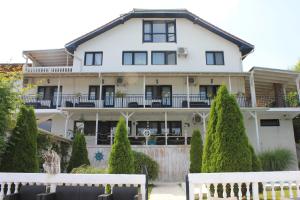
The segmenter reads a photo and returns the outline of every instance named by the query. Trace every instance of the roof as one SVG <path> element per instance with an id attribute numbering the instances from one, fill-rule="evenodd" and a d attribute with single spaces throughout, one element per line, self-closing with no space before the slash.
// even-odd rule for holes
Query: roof
<path id="1" fill-rule="evenodd" d="M 237 45 L 239 48 L 243 56 L 245 56 L 249 53 L 254 49 L 254 45 L 251 44 L 223 30 L 202 19 L 201 18 L 185 9 L 135 9 L 125 14 L 124 14 L 108 23 L 80 37 L 79 37 L 68 43 L 64 46 L 71 52 L 74 52 L 79 45 L 107 31 L 119 25 L 124 23 L 128 20 L 132 18 L 184 18 L 189 20 L 212 32 Z"/>
<path id="2" fill-rule="evenodd" d="M 72 65 L 73 60 L 71 55 L 66 52 L 65 48 L 61 48 L 59 49 L 55 49 L 37 50 L 29 50 L 23 51 L 23 54 L 28 57 L 28 58 L 34 62 L 35 62 L 40 66 L 68 66 Z"/>

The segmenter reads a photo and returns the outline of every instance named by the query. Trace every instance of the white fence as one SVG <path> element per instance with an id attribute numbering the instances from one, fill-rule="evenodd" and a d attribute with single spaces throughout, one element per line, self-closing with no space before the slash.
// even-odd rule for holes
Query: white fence
<path id="1" fill-rule="evenodd" d="M 51 67 L 24 67 L 24 72 L 27 73 L 67 73 L 72 72 L 72 67 L 64 66 L 55 66 Z"/>
<path id="2" fill-rule="evenodd" d="M 259 190 L 259 183 L 262 183 L 263 193 L 262 191 L 261 199 L 267 200 L 267 193 L 269 193 L 268 197 L 272 196 L 272 200 L 276 200 L 276 193 L 275 188 L 280 194 L 280 199 L 289 198 L 295 199 L 300 197 L 299 187 L 300 181 L 300 171 L 285 171 L 283 172 L 255 172 L 233 173 L 208 173 L 192 174 L 188 174 L 187 187 L 187 197 L 191 200 L 195 200 L 195 194 L 199 194 L 199 200 L 203 199 L 203 194 L 206 193 L 207 195 L 207 199 L 218 197 L 218 192 L 218 191 L 213 188 L 221 188 L 222 195 L 219 195 L 225 198 L 228 197 L 232 197 L 236 196 L 239 200 L 243 197 L 248 200 L 252 199 L 256 200 L 260 199 Z M 238 185 L 238 193 L 235 195 L 233 189 L 234 185 Z M 244 186 L 244 194 L 242 194 L 242 183 Z M 226 194 L 226 186 L 227 184 L 227 189 L 230 188 L 229 192 Z M 287 190 L 288 196 L 285 196 L 285 191 L 283 190 Z"/>
<path id="3" fill-rule="evenodd" d="M 145 200 L 146 198 L 146 175 L 139 175 L 117 174 L 63 174 L 51 175 L 40 173 L 0 173 L 0 181 L 1 187 L 0 200 L 2 200 L 5 195 L 10 194 L 10 191 L 12 184 L 17 185 L 21 184 L 38 185 L 44 185 L 50 188 L 50 192 L 55 192 L 57 185 L 79 185 L 98 186 L 100 185 L 105 186 L 110 185 L 112 189 L 114 185 L 124 185 L 128 186 L 130 185 L 139 186 L 142 194 L 142 199 Z M 7 190 L 7 194 L 4 194 L 4 186 L 7 185 Z M 14 193 L 17 193 L 17 190 L 15 188 Z"/>

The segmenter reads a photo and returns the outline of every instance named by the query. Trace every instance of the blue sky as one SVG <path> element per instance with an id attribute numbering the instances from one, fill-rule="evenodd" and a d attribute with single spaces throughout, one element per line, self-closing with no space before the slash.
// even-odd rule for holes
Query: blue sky
<path id="1" fill-rule="evenodd" d="M 24 1 L 20 0 L 10 0 L 8 1 L 1 1 L 0 5 L 1 9 L 0 16 L 0 62 L 24 62 L 22 55 L 23 50 L 39 49 L 60 48 L 66 43 L 77 37 L 98 27 L 117 17 L 122 13 L 128 12 L 134 8 L 186 8 L 200 17 L 229 32 L 255 45 L 255 51 L 244 60 L 244 71 L 248 70 L 253 66 L 257 66 L 286 69 L 291 68 L 300 58 L 300 0 L 186 0 L 111 0 L 107 1 L 95 0 L 28 0 Z"/>

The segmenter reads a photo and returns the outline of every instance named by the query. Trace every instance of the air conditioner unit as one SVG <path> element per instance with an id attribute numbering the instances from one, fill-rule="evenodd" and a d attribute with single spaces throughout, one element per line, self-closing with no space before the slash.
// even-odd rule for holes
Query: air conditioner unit
<path id="1" fill-rule="evenodd" d="M 122 84 L 123 82 L 123 78 L 122 77 L 118 77 L 116 80 L 117 84 Z"/>
<path id="2" fill-rule="evenodd" d="M 200 123 L 201 121 L 201 117 L 197 114 L 193 114 L 193 116 L 192 120 L 193 124 Z"/>
<path id="3" fill-rule="evenodd" d="M 177 50 L 177 53 L 179 57 L 187 57 L 188 53 L 187 48 L 181 47 L 180 46 Z"/>
<path id="4" fill-rule="evenodd" d="M 189 77 L 188 82 L 189 80 L 189 84 L 194 84 L 195 83 L 195 79 L 193 77 Z"/>
<path id="5" fill-rule="evenodd" d="M 29 83 L 29 79 L 28 78 L 24 78 L 23 80 L 23 84 L 26 85 Z"/>

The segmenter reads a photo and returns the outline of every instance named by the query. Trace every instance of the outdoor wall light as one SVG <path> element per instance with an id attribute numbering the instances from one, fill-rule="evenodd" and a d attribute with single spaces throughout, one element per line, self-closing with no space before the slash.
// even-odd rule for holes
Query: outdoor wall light
<path id="1" fill-rule="evenodd" d="M 159 82 L 157 78 L 156 80 L 156 84 L 159 84 Z"/>
<path id="2" fill-rule="evenodd" d="M 102 79 L 102 84 L 104 84 L 104 79 Z"/>
<path id="3" fill-rule="evenodd" d="M 47 79 L 47 83 L 50 84 L 50 79 Z"/>
<path id="4" fill-rule="evenodd" d="M 213 84 L 213 79 L 210 80 L 211 84 Z"/>

